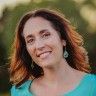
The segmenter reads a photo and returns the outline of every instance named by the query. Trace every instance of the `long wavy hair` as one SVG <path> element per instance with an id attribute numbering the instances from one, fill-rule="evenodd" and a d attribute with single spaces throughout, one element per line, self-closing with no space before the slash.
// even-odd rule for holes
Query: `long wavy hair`
<path id="1" fill-rule="evenodd" d="M 17 28 L 16 29 L 16 33 L 14 41 L 12 48 L 11 60 L 10 69 L 10 80 L 13 84 L 18 85 L 22 84 L 24 82 L 30 78 L 30 77 L 35 78 L 37 78 L 44 74 L 43 73 L 43 69 L 34 62 L 28 53 L 27 49 L 26 48 L 26 44 L 24 38 L 22 34 L 23 32 L 24 26 L 28 19 L 36 17 L 41 17 L 51 22 L 53 28 L 59 32 L 60 34 L 60 38 L 66 40 L 66 50 L 68 51 L 69 55 L 66 59 L 68 63 L 72 68 L 82 71 L 87 72 L 87 73 L 90 72 L 90 68 L 88 58 L 87 52 L 83 46 L 83 40 L 82 36 L 78 33 L 76 32 L 75 27 L 73 27 L 69 21 L 64 17 L 64 15 L 59 12 L 47 9 L 40 9 L 33 11 L 29 12 L 23 16 L 18 24 Z M 64 47 L 63 50 L 65 50 Z M 35 67 L 32 67 L 33 66 Z"/>

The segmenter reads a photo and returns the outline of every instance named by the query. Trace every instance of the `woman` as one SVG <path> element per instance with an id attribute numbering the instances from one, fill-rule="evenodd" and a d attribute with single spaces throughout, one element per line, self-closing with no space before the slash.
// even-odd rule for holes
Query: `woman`
<path id="1" fill-rule="evenodd" d="M 63 15 L 54 11 L 46 9 L 40 9 L 28 13 L 23 16 L 18 25 L 16 31 L 16 36 L 14 41 L 13 52 L 11 57 L 10 72 L 11 81 L 13 84 L 11 91 L 11 96 L 96 96 L 96 76 L 89 73 L 91 72 L 88 60 L 87 52 L 86 51 L 83 47 L 83 40 L 81 36 L 76 32 L 74 27 L 71 26 L 70 22 L 66 19 L 65 19 Z"/>

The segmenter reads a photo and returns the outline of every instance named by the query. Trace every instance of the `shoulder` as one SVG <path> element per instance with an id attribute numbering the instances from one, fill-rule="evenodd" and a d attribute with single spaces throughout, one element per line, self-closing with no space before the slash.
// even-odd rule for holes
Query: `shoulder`
<path id="1" fill-rule="evenodd" d="M 86 78 L 91 81 L 94 82 L 96 82 L 96 74 L 86 74 Z"/>
<path id="2" fill-rule="evenodd" d="M 87 74 L 85 77 L 86 87 L 90 89 L 91 90 L 89 90 L 92 95 L 92 96 L 96 96 L 96 74 Z"/>
<path id="3" fill-rule="evenodd" d="M 27 81 L 18 87 L 15 86 L 17 85 L 13 85 L 11 89 L 11 96 L 23 96 L 21 95 L 26 96 L 26 94 L 28 91 L 31 81 L 32 80 L 29 80 Z"/>
<path id="4" fill-rule="evenodd" d="M 96 74 L 88 74 L 89 76 L 88 77 L 91 83 L 94 85 L 94 86 L 96 90 Z"/>
<path id="5" fill-rule="evenodd" d="M 96 75 L 95 74 L 91 74 L 87 73 L 84 75 L 83 81 L 84 81 L 88 84 L 92 85 L 93 84 L 94 85 L 96 81 Z"/>

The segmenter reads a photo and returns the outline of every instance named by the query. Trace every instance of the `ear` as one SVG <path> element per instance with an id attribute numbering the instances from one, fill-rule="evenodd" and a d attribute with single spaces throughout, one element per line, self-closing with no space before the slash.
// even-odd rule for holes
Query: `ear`
<path id="1" fill-rule="evenodd" d="M 65 46 L 66 46 L 66 41 L 64 40 L 62 40 L 62 45 Z"/>

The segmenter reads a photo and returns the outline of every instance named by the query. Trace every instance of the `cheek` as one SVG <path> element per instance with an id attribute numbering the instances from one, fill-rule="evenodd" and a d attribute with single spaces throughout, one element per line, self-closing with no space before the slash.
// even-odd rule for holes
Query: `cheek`
<path id="1" fill-rule="evenodd" d="M 27 46 L 27 50 L 32 59 L 36 64 L 37 62 L 37 58 L 35 54 L 34 50 L 32 46 Z"/>
<path id="2" fill-rule="evenodd" d="M 61 43 L 57 41 L 53 40 L 55 41 L 51 42 L 51 44 L 50 44 L 52 48 L 54 56 L 53 54 L 53 56 L 57 59 L 64 57 L 63 56 L 63 45 L 61 45 Z"/>
<path id="3" fill-rule="evenodd" d="M 59 42 L 57 40 L 57 43 L 55 43 L 55 48 L 57 56 L 61 55 L 60 56 L 60 58 L 63 54 L 63 45 Z"/>
<path id="4" fill-rule="evenodd" d="M 31 47 L 27 46 L 27 50 L 30 56 L 32 57 L 33 55 L 33 49 Z"/>

